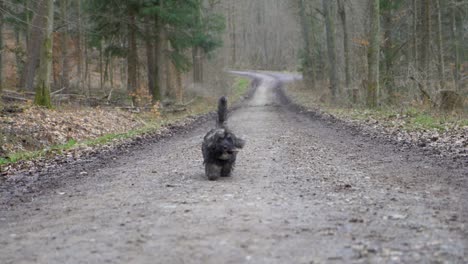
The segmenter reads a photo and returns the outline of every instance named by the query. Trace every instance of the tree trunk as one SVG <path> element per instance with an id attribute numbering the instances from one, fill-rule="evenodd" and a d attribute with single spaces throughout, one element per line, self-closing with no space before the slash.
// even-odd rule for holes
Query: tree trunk
<path id="1" fill-rule="evenodd" d="M 78 10 L 78 19 L 77 46 L 77 54 L 78 52 L 77 59 L 77 70 L 78 84 L 79 88 L 83 88 L 83 69 L 82 71 L 83 65 L 83 35 L 82 14 L 82 0 L 77 0 Z"/>
<path id="2" fill-rule="evenodd" d="M 203 83 L 203 52 L 201 48 L 199 47 L 192 47 L 192 51 L 193 69 L 193 79 L 194 83 Z"/>
<path id="3" fill-rule="evenodd" d="M 20 82 L 20 89 L 23 90 L 32 91 L 34 86 L 34 80 L 36 73 L 36 69 L 39 63 L 39 58 L 41 51 L 41 43 L 43 43 L 44 35 L 42 29 L 46 23 L 45 18 L 47 10 L 46 9 L 47 4 L 45 3 L 49 0 L 41 0 L 36 4 L 37 10 L 32 20 L 32 25 L 39 25 L 37 26 L 32 26 L 27 47 L 27 60 L 25 64 L 26 66 L 22 74 Z"/>
<path id="4" fill-rule="evenodd" d="M 421 49 L 420 70 L 425 74 L 426 78 L 424 79 L 428 80 L 429 74 L 430 51 L 431 37 L 431 19 L 430 0 L 421 0 L 422 10 L 422 22 L 421 24 L 422 28 L 419 32 L 422 34 L 421 39 Z"/>
<path id="5" fill-rule="evenodd" d="M 368 67 L 368 76 L 367 99 L 367 106 L 372 108 L 376 107 L 379 103 L 379 65 L 380 43 L 380 5 L 379 0 L 371 0 L 371 26 L 370 37 Z"/>
<path id="6" fill-rule="evenodd" d="M 128 39 L 127 68 L 128 73 L 127 80 L 127 89 L 131 95 L 134 106 L 137 106 L 137 98 L 136 94 L 138 85 L 137 82 L 137 74 L 138 60 L 137 47 L 136 32 L 137 28 L 136 21 L 136 15 L 134 11 L 129 7 L 128 19 L 129 17 L 128 32 Z"/>
<path id="7" fill-rule="evenodd" d="M 394 56 L 393 49 L 394 49 L 393 45 L 392 26 L 393 28 L 392 21 L 393 13 L 391 7 L 383 13 L 383 21 L 385 29 L 384 32 L 384 50 L 383 48 L 385 72 L 383 79 L 385 89 L 388 94 L 388 103 L 393 104 L 395 100 L 395 84 L 393 64 Z"/>
<path id="8" fill-rule="evenodd" d="M 2 107 L 2 101 L 1 96 L 3 88 L 3 45 L 4 47 L 3 40 L 3 30 L 4 18 L 3 14 L 4 6 L 4 0 L 0 0 L 0 11 L 1 9 L 0 16 L 0 110 Z"/>
<path id="9" fill-rule="evenodd" d="M 195 84 L 203 83 L 203 51 L 200 47 L 196 46 L 192 47 L 193 76 L 193 80 Z M 196 17 L 196 23 L 199 24 L 199 27 L 202 27 L 202 11 L 201 9 L 202 5 L 199 0 L 197 4 L 198 6 Z"/>
<path id="10" fill-rule="evenodd" d="M 435 0 L 437 13 L 437 27 L 438 25 L 437 31 L 438 53 L 438 71 L 440 82 L 440 89 L 443 90 L 445 89 L 445 73 L 444 56 L 443 49 L 442 28 L 442 22 L 440 0 Z"/>
<path id="11" fill-rule="evenodd" d="M 2 10 L 0 13 L 0 110 L 2 107 L 2 99 L 3 81 L 3 36 L 3 18 L 4 20 L 3 14 L 4 6 L 4 1 L 2 0 L 0 0 L 0 10 Z M 1 147 L 0 145 L 0 149 L 1 151 Z"/>
<path id="12" fill-rule="evenodd" d="M 230 29 L 231 45 L 231 66 L 235 66 L 237 62 L 236 60 L 237 56 L 237 52 L 236 39 L 237 35 L 236 30 L 236 18 L 234 5 L 235 5 L 234 1 L 229 1 L 229 9 L 228 16 L 230 21 L 231 31 Z"/>
<path id="13" fill-rule="evenodd" d="M 413 62 L 415 66 L 418 65 L 418 19 L 418 7 L 417 0 L 413 0 L 412 2 L 413 16 L 413 25 L 412 23 L 413 29 L 412 43 L 413 45 Z"/>
<path id="14" fill-rule="evenodd" d="M 24 5 L 23 6 L 25 11 L 26 33 L 26 45 L 30 44 L 29 43 L 31 23 L 30 23 L 31 21 L 30 12 L 27 12 L 30 10 L 35 9 L 31 7 L 31 2 L 29 1 L 24 1 Z M 28 48 L 28 46 L 25 47 Z M 38 2 L 40 2 L 39 0 Z"/>
<path id="15" fill-rule="evenodd" d="M 176 90 L 176 102 L 179 103 L 183 103 L 184 90 L 183 88 L 182 79 L 182 75 L 181 71 L 174 66 L 175 72 Z"/>
<path id="16" fill-rule="evenodd" d="M 165 25 L 161 19 L 158 19 L 156 28 L 159 30 L 159 39 L 155 48 L 156 50 L 157 64 L 158 76 L 157 81 L 158 79 L 158 85 L 161 91 L 160 92 L 164 97 L 168 96 L 169 92 L 168 83 L 168 56 L 167 52 L 168 42 Z M 164 1 L 162 0 L 160 2 L 160 8 L 164 10 Z"/>
<path id="17" fill-rule="evenodd" d="M 112 56 L 108 55 L 109 59 L 109 77 L 110 87 L 113 88 L 114 88 L 114 69 L 113 67 L 114 65 Z"/>
<path id="18" fill-rule="evenodd" d="M 313 63 L 312 49 L 310 29 L 313 26 L 309 22 L 306 12 L 306 7 L 305 0 L 299 0 L 300 21 L 302 33 L 304 44 L 304 54 L 303 73 L 305 82 L 313 88 L 315 88 L 315 77 Z"/>
<path id="19" fill-rule="evenodd" d="M 462 29 L 459 29 L 463 26 L 458 21 L 457 12 L 457 8 L 452 6 L 451 11 L 451 32 L 453 44 L 453 55 L 455 59 L 454 63 L 453 72 L 456 90 L 459 91 L 461 90 L 460 77 L 461 69 L 460 50 L 460 46 L 461 40 L 460 42 L 461 35 L 459 34 Z"/>
<path id="20" fill-rule="evenodd" d="M 330 78 L 332 102 L 336 102 L 338 93 L 338 78 L 337 57 L 336 50 L 335 27 L 335 2 L 328 0 L 322 0 L 322 3 L 325 20 L 326 31 L 327 41 L 328 57 L 330 65 L 329 70 L 329 74 Z"/>
<path id="21" fill-rule="evenodd" d="M 149 19 L 147 19 L 145 28 L 146 34 L 145 44 L 146 44 L 147 61 L 147 65 L 148 85 L 149 92 L 152 96 L 152 102 L 154 103 L 160 100 L 160 96 L 159 87 L 157 81 L 156 59 L 155 54 L 156 49 L 154 43 L 158 43 L 158 40 L 155 41 L 155 38 L 152 30 L 150 27 Z M 158 24 L 156 20 L 156 25 Z"/>
<path id="22" fill-rule="evenodd" d="M 346 7 L 344 1 L 345 0 L 338 0 L 339 12 L 342 24 L 343 30 L 343 45 L 345 64 L 345 82 L 346 90 L 352 93 L 348 93 L 348 94 L 352 100 L 353 104 L 357 102 L 357 93 L 351 87 L 351 63 L 349 43 L 349 33 L 347 19 Z"/>
<path id="23" fill-rule="evenodd" d="M 62 68 L 60 84 L 60 89 L 64 89 L 64 92 L 67 93 L 69 88 L 69 66 L 68 49 L 67 45 L 68 41 L 68 33 L 69 29 L 68 24 L 68 14 L 67 10 L 68 6 L 68 0 L 61 0 L 61 11 L 62 21 L 64 28 L 61 40 L 62 58 Z"/>
<path id="24" fill-rule="evenodd" d="M 23 52 L 23 47 L 21 41 L 20 34 L 21 36 L 20 28 L 17 26 L 15 26 L 15 53 L 16 71 L 16 75 L 17 77 L 22 75 L 23 70 L 24 72 Z M 19 86 L 19 82 L 16 83 L 17 89 Z"/>
<path id="25" fill-rule="evenodd" d="M 88 98 L 91 95 L 90 90 L 91 90 L 91 86 L 90 82 L 87 82 L 88 78 L 90 81 L 90 74 L 91 76 L 89 64 L 90 65 L 88 53 L 88 45 L 84 45 L 84 60 L 85 60 L 84 64 L 85 64 L 83 80 L 83 88 L 86 87 L 88 88 L 84 91 L 86 95 L 87 94 Z M 83 42 L 86 43 L 86 41 Z"/>
<path id="26" fill-rule="evenodd" d="M 104 65 L 103 42 L 105 41 L 101 40 L 99 44 L 99 73 L 100 81 L 99 86 L 100 84 L 100 90 L 103 91 L 104 91 Z"/>
<path id="27" fill-rule="evenodd" d="M 35 98 L 34 102 L 36 105 L 43 106 L 48 108 L 52 108 L 50 97 L 50 79 L 52 63 L 53 32 L 54 16 L 54 0 L 45 0 L 44 3 L 44 8 L 47 14 L 45 17 L 45 30 L 41 49 L 39 70 L 38 83 L 35 90 Z"/>

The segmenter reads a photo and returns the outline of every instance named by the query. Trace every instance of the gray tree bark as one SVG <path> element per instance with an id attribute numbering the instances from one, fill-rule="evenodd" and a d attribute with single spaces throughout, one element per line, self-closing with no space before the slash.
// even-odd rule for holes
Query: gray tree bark
<path id="1" fill-rule="evenodd" d="M 4 50 L 3 43 L 3 22 L 4 18 L 3 16 L 4 4 L 3 0 L 0 0 L 0 43 L 0 108 L 1 106 L 1 96 L 3 88 L 3 52 L 4 54 L 3 48 Z"/>
<path id="2" fill-rule="evenodd" d="M 62 36 L 61 37 L 61 52 L 62 50 L 61 58 L 62 56 L 61 61 L 62 68 L 61 70 L 60 89 L 64 89 L 65 93 L 68 91 L 69 87 L 69 64 L 68 49 L 67 45 L 68 41 L 68 33 L 69 29 L 68 22 L 68 0 L 61 0 L 60 5 L 61 3 L 61 10 L 62 22 L 64 27 Z"/>
<path id="3" fill-rule="evenodd" d="M 1 96 L 3 88 L 3 45 L 4 47 L 3 40 L 3 29 L 4 19 L 3 15 L 4 5 L 4 1 L 2 0 L 0 0 L 0 10 L 2 10 L 0 13 L 0 110 L 2 107 L 2 103 Z"/>
<path id="4" fill-rule="evenodd" d="M 379 65 L 380 43 L 380 5 L 379 0 L 371 0 L 371 22 L 370 41 L 369 48 L 368 71 L 368 76 L 367 99 L 367 106 L 373 108 L 377 106 L 379 102 L 379 93 L 380 89 L 379 82 Z"/>
<path id="5" fill-rule="evenodd" d="M 345 82 L 346 90 L 350 92 L 349 95 L 353 103 L 357 102 L 357 89 L 351 89 L 351 61 L 349 43 L 349 32 L 348 28 L 346 8 L 345 4 L 345 0 L 338 0 L 339 12 L 343 29 L 343 45 L 345 64 Z"/>
<path id="6" fill-rule="evenodd" d="M 440 89 L 443 90 L 445 89 L 445 72 L 443 44 L 442 33 L 442 22 L 441 9 L 440 0 L 435 0 L 436 7 L 437 13 L 437 31 L 438 53 L 438 71 L 440 82 Z"/>
<path id="7" fill-rule="evenodd" d="M 308 85 L 310 85 L 313 89 L 315 86 L 315 73 L 313 63 L 312 49 L 311 38 L 311 31 L 312 25 L 308 22 L 310 21 L 307 16 L 306 11 L 306 5 L 305 0 L 299 0 L 299 5 L 300 21 L 302 32 L 303 39 L 304 43 L 304 56 L 303 71 L 304 79 Z"/>
<path id="8" fill-rule="evenodd" d="M 128 26 L 128 41 L 127 64 L 127 69 L 128 73 L 127 80 L 127 89 L 131 95 L 133 104 L 137 107 L 137 99 L 136 94 L 138 86 L 137 76 L 138 72 L 138 64 L 137 43 L 136 34 L 137 34 L 136 16 L 135 12 L 129 7 L 128 14 L 129 23 Z"/>
<path id="9" fill-rule="evenodd" d="M 327 41 L 328 58 L 330 66 L 329 69 L 329 73 L 331 89 L 331 98 L 333 102 L 337 102 L 337 96 L 339 92 L 338 74 L 337 61 L 335 31 L 335 1 L 326 0 L 322 0 L 323 11 L 325 19 L 325 22 Z"/>
<path id="10" fill-rule="evenodd" d="M 46 10 L 45 23 L 45 30 L 41 48 L 38 81 L 35 91 L 35 98 L 34 103 L 37 105 L 52 108 L 50 97 L 50 81 L 52 66 L 53 31 L 54 19 L 54 0 L 44 0 L 44 9 Z"/>
<path id="11" fill-rule="evenodd" d="M 49 0 L 39 0 L 36 6 L 36 13 L 33 18 L 29 36 L 29 40 L 27 46 L 27 59 L 25 64 L 26 66 L 22 74 L 20 81 L 20 89 L 23 90 L 32 91 L 34 87 L 34 81 L 37 67 L 39 63 L 39 58 L 41 51 L 41 43 L 43 43 L 44 33 L 46 30 L 46 23 L 45 19 L 46 15 L 46 8 L 47 4 L 45 2 Z"/>
<path id="12" fill-rule="evenodd" d="M 461 90 L 460 77 L 461 66 L 460 53 L 460 48 L 461 40 L 460 42 L 461 37 L 460 33 L 462 30 L 461 28 L 462 26 L 457 15 L 457 9 L 455 6 L 451 8 L 451 31 L 453 46 L 453 55 L 455 59 L 455 66 L 453 69 L 453 75 L 455 83 L 456 88 L 457 92 Z"/>

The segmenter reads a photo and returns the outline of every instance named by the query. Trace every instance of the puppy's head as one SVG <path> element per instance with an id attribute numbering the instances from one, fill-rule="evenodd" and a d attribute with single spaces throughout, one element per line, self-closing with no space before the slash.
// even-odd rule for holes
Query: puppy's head
<path id="1" fill-rule="evenodd" d="M 206 139 L 209 143 L 208 147 L 213 155 L 218 159 L 223 160 L 228 160 L 232 158 L 245 144 L 244 140 L 237 137 L 227 129 L 223 128 L 219 128 L 214 130 L 208 137 L 210 138 Z"/>

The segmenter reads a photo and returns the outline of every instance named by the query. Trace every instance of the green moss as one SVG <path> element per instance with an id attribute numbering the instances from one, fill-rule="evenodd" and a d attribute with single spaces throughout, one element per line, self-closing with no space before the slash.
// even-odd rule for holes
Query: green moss
<path id="1" fill-rule="evenodd" d="M 414 124 L 415 125 L 425 129 L 432 129 L 443 130 L 444 128 L 444 126 L 442 126 L 441 121 L 440 119 L 437 119 L 429 115 L 425 114 L 420 114 L 416 116 L 412 120 Z"/>
<path id="2" fill-rule="evenodd" d="M 37 88 L 36 89 L 35 99 L 34 102 L 36 105 L 45 107 L 50 109 L 52 107 L 50 95 L 50 91 L 49 89 L 44 82 L 40 82 L 42 83 L 39 83 Z"/>
<path id="3" fill-rule="evenodd" d="M 233 87 L 234 89 L 233 94 L 234 92 L 235 99 L 237 99 L 241 96 L 246 93 L 248 89 L 250 84 L 250 80 L 245 78 L 237 77 Z"/>
<path id="4" fill-rule="evenodd" d="M 31 151 L 11 153 L 6 157 L 0 157 L 0 166 L 13 163 L 24 160 L 30 160 L 63 153 L 64 151 L 80 147 L 95 146 L 104 145 L 116 140 L 121 140 L 133 138 L 140 135 L 157 131 L 163 126 L 168 123 L 173 123 L 181 120 L 185 118 L 190 114 L 202 114 L 215 110 L 216 104 L 210 103 L 205 98 L 197 97 L 191 107 L 190 112 L 182 112 L 174 114 L 166 115 L 162 121 L 160 118 L 157 122 L 153 119 L 149 118 L 146 126 L 123 133 L 119 133 L 107 134 L 97 138 L 78 142 L 75 140 L 69 140 L 66 144 L 52 146 L 39 151 Z M 234 101 L 238 100 L 248 89 L 250 83 L 249 79 L 241 78 L 237 78 L 233 86 L 233 94 L 231 95 Z"/>

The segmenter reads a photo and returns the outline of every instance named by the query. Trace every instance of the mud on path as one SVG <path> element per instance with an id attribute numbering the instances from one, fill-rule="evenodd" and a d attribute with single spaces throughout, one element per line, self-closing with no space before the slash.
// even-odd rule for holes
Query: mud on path
<path id="1" fill-rule="evenodd" d="M 205 180 L 200 147 L 202 138 L 215 122 L 208 122 L 187 133 L 168 138 L 118 157 L 108 163 L 94 166 L 85 176 L 75 177 L 71 174 L 53 188 L 42 191 L 27 202 L 0 205 L 0 263 L 299 263 L 438 262 L 459 263 L 468 262 L 468 184 L 466 168 L 447 167 L 415 150 L 400 150 L 392 144 L 382 144 L 354 133 L 339 125 L 331 125 L 291 111 L 281 104 L 276 90 L 285 76 L 256 74 L 262 81 L 252 98 L 231 114 L 228 123 L 235 132 L 246 137 L 247 145 L 239 155 L 236 169 L 232 177 L 212 182 Z"/>

